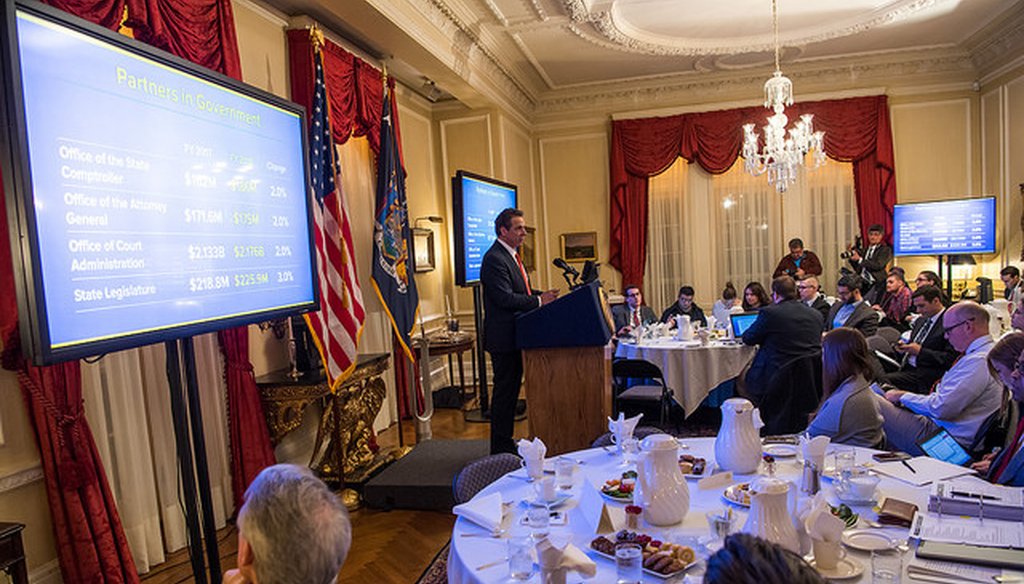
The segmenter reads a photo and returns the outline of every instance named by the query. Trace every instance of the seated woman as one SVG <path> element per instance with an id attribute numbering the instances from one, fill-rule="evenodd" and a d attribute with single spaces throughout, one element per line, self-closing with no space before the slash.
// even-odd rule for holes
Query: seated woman
<path id="1" fill-rule="evenodd" d="M 1000 452 L 985 455 L 982 460 L 973 464 L 972 468 L 984 474 L 990 482 L 1011 486 L 1024 486 L 1024 415 L 1014 427 L 1010 427 L 1011 441 Z M 993 374 L 1011 391 L 1013 400 L 1017 400 L 1019 412 L 1024 401 L 1024 332 L 1012 332 L 1001 338 L 992 348 L 988 354 L 988 362 Z"/>
<path id="2" fill-rule="evenodd" d="M 742 305 L 744 311 L 755 311 L 765 307 L 771 304 L 771 300 L 762 284 L 755 281 L 748 283 L 744 290 Z"/>
<path id="3" fill-rule="evenodd" d="M 757 537 L 742 532 L 727 537 L 722 548 L 708 558 L 706 571 L 703 580 L 704 584 L 730 584 L 745 583 L 768 584 L 825 584 L 825 579 L 800 556 L 782 547 Z"/>
<path id="4" fill-rule="evenodd" d="M 742 311 L 739 301 L 737 292 L 731 281 L 726 283 L 725 287 L 722 291 L 720 299 L 715 302 L 712 309 L 712 313 L 715 319 L 717 328 L 727 328 L 730 314 L 738 311 Z"/>
<path id="5" fill-rule="evenodd" d="M 883 420 L 869 383 L 873 374 L 867 344 L 862 334 L 855 329 L 840 327 L 827 333 L 822 343 L 823 394 L 825 398 L 812 418 L 806 431 L 812 436 L 827 435 L 833 442 L 873 448 L 883 448 L 886 437 L 882 429 Z"/>

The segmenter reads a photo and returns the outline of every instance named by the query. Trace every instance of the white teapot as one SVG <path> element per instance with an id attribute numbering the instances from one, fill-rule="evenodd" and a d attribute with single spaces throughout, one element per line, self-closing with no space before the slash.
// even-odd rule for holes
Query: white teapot
<path id="1" fill-rule="evenodd" d="M 800 553 L 801 543 L 797 531 L 794 526 L 790 507 L 795 505 L 795 487 L 790 482 L 771 477 L 760 477 L 751 483 L 750 491 L 751 505 L 747 521 L 741 531 L 756 536 L 777 544 L 796 553 Z"/>
<path id="2" fill-rule="evenodd" d="M 688 512 L 690 499 L 688 486 L 678 464 L 678 444 L 675 438 L 664 434 L 653 434 L 641 440 L 642 455 L 639 461 L 635 496 L 638 505 L 642 505 L 644 518 L 650 525 L 667 526 L 680 523 Z"/>
<path id="3" fill-rule="evenodd" d="M 719 468 L 741 474 L 750 474 L 758 469 L 761 458 L 761 443 L 758 430 L 764 425 L 757 410 L 750 401 L 742 398 L 729 398 L 721 405 L 722 419 L 721 426 L 715 442 L 715 458 Z"/>

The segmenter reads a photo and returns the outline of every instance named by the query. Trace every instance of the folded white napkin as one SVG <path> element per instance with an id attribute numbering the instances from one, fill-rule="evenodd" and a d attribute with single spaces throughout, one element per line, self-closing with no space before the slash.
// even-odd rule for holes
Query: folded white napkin
<path id="1" fill-rule="evenodd" d="M 827 448 L 831 439 L 827 436 L 818 436 L 808 440 L 803 434 L 800 438 L 802 453 L 805 461 L 809 461 L 813 464 L 820 470 L 824 469 L 824 459 Z"/>
<path id="2" fill-rule="evenodd" d="M 796 519 L 794 525 L 796 528 L 800 544 L 800 554 L 803 555 L 810 553 L 812 545 L 806 526 L 806 520 L 809 515 L 811 510 L 815 507 L 817 499 L 823 498 L 823 493 L 819 491 L 814 497 L 800 497 L 797 501 L 794 515 Z"/>
<path id="3" fill-rule="evenodd" d="M 469 520 L 492 532 L 498 531 L 502 523 L 503 513 L 502 497 L 499 492 L 481 497 L 477 497 L 465 503 L 453 507 L 453 513 Z"/>
<path id="4" fill-rule="evenodd" d="M 805 520 L 805 525 L 807 532 L 811 539 L 833 543 L 839 541 L 846 526 L 844 521 L 833 515 L 824 497 L 816 497 Z"/>
<path id="5" fill-rule="evenodd" d="M 632 438 L 635 429 L 643 415 L 642 413 L 630 418 L 626 419 L 621 411 L 616 419 L 608 418 L 608 426 L 609 430 L 616 438 L 619 444 L 624 440 Z"/>
<path id="6" fill-rule="evenodd" d="M 581 550 L 570 543 L 568 539 L 546 538 L 539 541 L 536 547 L 541 574 L 541 584 L 565 584 L 568 572 L 573 571 L 588 579 L 596 575 L 596 564 Z"/>
<path id="7" fill-rule="evenodd" d="M 532 441 L 524 439 L 519 440 L 517 444 L 519 456 L 524 459 L 530 458 L 531 459 L 539 458 L 543 459 L 546 455 L 546 446 L 542 440 L 538 437 L 535 437 Z"/>

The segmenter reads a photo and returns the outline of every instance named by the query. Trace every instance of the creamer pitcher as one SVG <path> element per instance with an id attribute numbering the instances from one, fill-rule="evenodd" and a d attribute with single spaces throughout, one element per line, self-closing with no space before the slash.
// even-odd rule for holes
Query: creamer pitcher
<path id="1" fill-rule="evenodd" d="M 719 468 L 741 474 L 749 474 L 757 471 L 761 458 L 761 443 L 758 431 L 763 425 L 757 410 L 750 401 L 742 398 L 729 398 L 721 406 L 722 420 L 720 429 L 715 442 L 715 452 L 716 462 Z"/>
<path id="2" fill-rule="evenodd" d="M 689 509 L 690 496 L 687 484 L 678 464 L 678 445 L 674 437 L 663 434 L 653 434 L 641 440 L 642 455 L 638 467 L 637 488 L 638 492 L 637 500 L 642 502 L 644 518 L 649 524 L 659 526 L 675 525 L 682 521 Z"/>

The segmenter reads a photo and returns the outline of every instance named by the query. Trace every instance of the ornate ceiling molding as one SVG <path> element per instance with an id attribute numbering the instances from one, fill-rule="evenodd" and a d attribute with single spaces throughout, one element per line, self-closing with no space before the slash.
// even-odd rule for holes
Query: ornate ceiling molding
<path id="1" fill-rule="evenodd" d="M 970 48 L 972 60 L 980 74 L 979 78 L 985 81 L 993 75 L 998 75 L 1000 69 L 1024 53 L 1024 3 L 1021 3 L 1007 18 L 1002 18 L 974 34 L 965 44 Z"/>
<path id="2" fill-rule="evenodd" d="M 562 0 L 563 6 L 575 26 L 575 33 L 600 45 L 631 53 L 661 56 L 696 56 L 753 53 L 773 50 L 771 35 L 767 32 L 768 21 L 766 16 L 766 33 L 746 38 L 740 37 L 710 41 L 700 39 L 671 37 L 649 33 L 635 27 L 622 17 L 615 0 L 608 0 L 594 4 L 600 8 L 592 9 L 586 0 Z M 785 46 L 800 46 L 850 36 L 909 18 L 921 11 L 952 0 L 899 0 L 882 9 L 869 12 L 827 25 L 822 25 L 811 31 L 781 36 L 780 41 Z"/>

